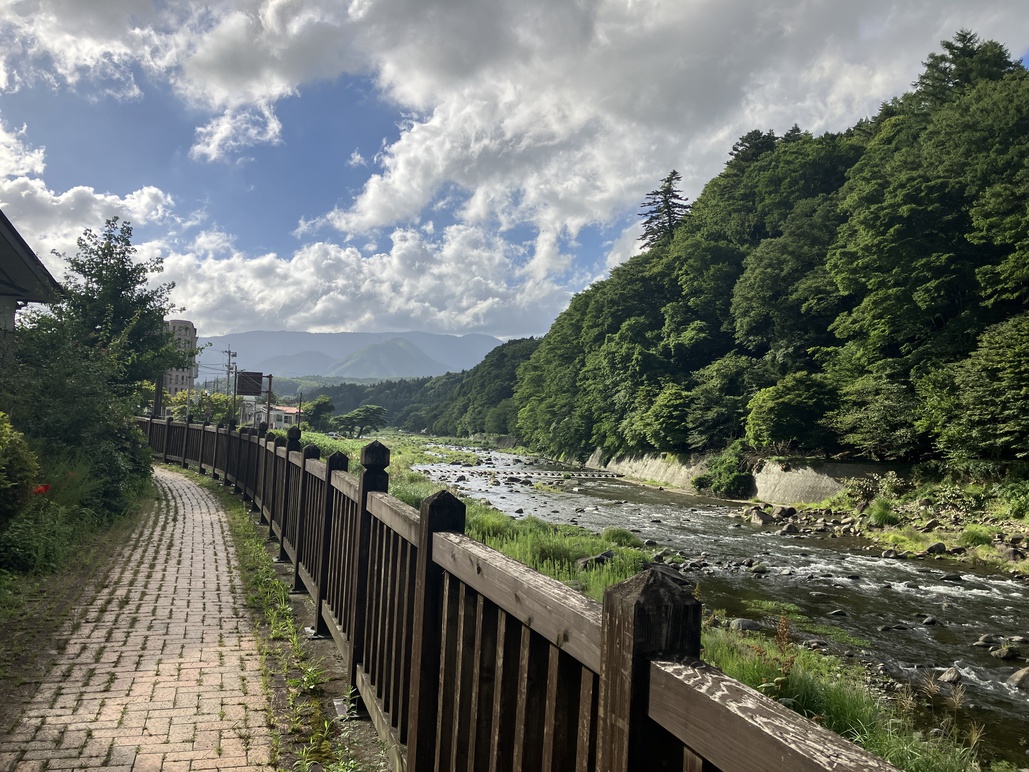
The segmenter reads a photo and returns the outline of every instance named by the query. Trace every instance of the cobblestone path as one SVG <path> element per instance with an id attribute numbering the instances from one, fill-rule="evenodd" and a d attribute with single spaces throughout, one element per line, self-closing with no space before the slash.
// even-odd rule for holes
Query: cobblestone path
<path id="1" fill-rule="evenodd" d="M 176 473 L 157 468 L 154 475 L 161 496 L 152 514 L 142 521 L 90 603 L 74 612 L 59 637 L 69 641 L 11 735 L 0 738 L 0 770 L 116 769 L 135 770 L 267 769 L 271 748 L 267 717 L 268 699 L 262 691 L 256 642 L 244 606 L 226 519 L 211 494 Z"/>

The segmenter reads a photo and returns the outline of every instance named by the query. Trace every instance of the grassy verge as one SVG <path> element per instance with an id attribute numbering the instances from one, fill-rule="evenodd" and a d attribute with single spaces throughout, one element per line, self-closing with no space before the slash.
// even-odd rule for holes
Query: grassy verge
<path id="1" fill-rule="evenodd" d="M 941 712 L 937 722 L 932 702 L 909 690 L 891 704 L 869 690 L 865 671 L 833 656 L 796 646 L 791 640 L 790 623 L 783 615 L 775 638 L 738 632 L 708 625 L 703 634 L 703 658 L 733 677 L 879 755 L 900 768 L 912 772 L 981 770 L 977 757 L 981 729 L 973 725 L 961 728 L 957 719 L 961 693 L 953 698 L 954 710 Z M 516 520 L 476 500 L 467 500 L 467 534 L 502 552 L 599 600 L 607 586 L 626 579 L 645 567 L 651 557 L 635 535 L 621 529 L 610 529 L 599 535 L 577 526 L 549 524 L 531 517 Z M 379 437 L 391 450 L 390 493 L 413 506 L 419 506 L 423 498 L 441 488 L 410 467 L 433 463 L 475 463 L 476 454 L 448 449 L 440 440 L 400 434 Z M 355 460 L 368 440 L 334 440 L 308 432 L 303 441 L 320 445 L 323 454 L 339 449 Z M 583 568 L 578 560 L 610 550 L 613 556 L 601 564 Z M 795 616 L 794 623 L 810 632 L 836 633 L 810 625 L 810 621 Z M 938 697 L 947 686 L 940 684 L 934 692 Z M 1004 765 L 994 765 L 995 772 L 1004 772 Z M 932 726 L 923 725 L 927 715 Z"/>
<path id="2" fill-rule="evenodd" d="M 856 524 L 864 536 L 899 553 L 924 554 L 931 546 L 942 544 L 947 556 L 957 560 L 996 567 L 1029 576 L 1029 481 L 1019 480 L 991 483 L 913 482 L 900 478 L 893 472 L 862 479 L 849 480 L 841 493 L 815 506 L 837 512 L 860 512 L 860 518 Z M 942 554 L 936 546 L 933 551 Z"/>
<path id="3" fill-rule="evenodd" d="M 195 482 L 216 495 L 227 513 L 247 605 L 253 614 L 261 666 L 260 673 L 261 687 L 269 699 L 268 722 L 273 739 L 272 765 L 301 772 L 320 768 L 329 772 L 354 772 L 384 769 L 385 760 L 372 729 L 357 720 L 352 691 L 343 691 L 342 698 L 346 710 L 339 716 L 333 702 L 336 694 L 328 688 L 330 663 L 312 653 L 313 645 L 297 616 L 297 604 L 311 600 L 291 595 L 272 558 L 264 529 L 260 529 L 248 509 L 225 487 L 207 477 L 184 471 Z"/>

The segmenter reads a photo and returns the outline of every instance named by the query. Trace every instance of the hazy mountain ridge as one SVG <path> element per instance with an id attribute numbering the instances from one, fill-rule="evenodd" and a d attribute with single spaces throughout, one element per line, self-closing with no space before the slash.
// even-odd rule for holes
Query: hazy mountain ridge
<path id="1" fill-rule="evenodd" d="M 226 349 L 236 352 L 235 363 L 239 370 L 258 371 L 284 377 L 308 375 L 328 375 L 359 378 L 432 376 L 449 371 L 458 372 L 472 368 L 490 351 L 501 343 L 500 339 L 480 334 L 457 336 L 422 332 L 376 333 L 359 332 L 317 333 L 294 331 L 250 331 L 235 334 L 199 338 L 199 345 L 211 344 L 200 355 L 201 379 L 225 373 Z"/>

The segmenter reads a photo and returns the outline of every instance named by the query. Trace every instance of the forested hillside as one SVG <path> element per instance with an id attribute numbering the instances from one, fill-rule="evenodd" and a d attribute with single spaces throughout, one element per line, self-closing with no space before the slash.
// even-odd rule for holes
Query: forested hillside
<path id="1" fill-rule="evenodd" d="M 341 413 L 366 403 L 387 406 L 390 424 L 439 434 L 512 433 L 549 456 L 584 459 L 599 447 L 607 458 L 626 453 L 711 451 L 739 441 L 759 450 L 839 454 L 871 459 L 975 458 L 1015 459 L 1029 454 L 1029 73 L 1002 46 L 963 30 L 928 58 L 911 91 L 882 105 L 878 114 L 841 133 L 815 136 L 796 127 L 781 135 L 755 129 L 733 144 L 725 169 L 689 205 L 674 171 L 644 200 L 644 251 L 575 297 L 541 340 L 510 341 L 465 374 L 327 390 Z"/>
<path id="2" fill-rule="evenodd" d="M 920 458 L 935 454 L 1008 459 L 1029 454 L 1029 107 L 1029 75 L 1000 45 L 962 31 L 930 57 L 910 92 L 883 105 L 877 115 L 840 134 L 749 132 L 734 145 L 724 171 L 708 183 L 692 205 L 666 209 L 678 178 L 674 171 L 646 201 L 645 251 L 573 299 L 520 371 L 516 395 L 519 432 L 532 446 L 554 455 L 583 458 L 599 447 L 607 457 L 629 452 L 711 450 L 744 437 L 752 447 L 838 452 L 874 459 Z"/>

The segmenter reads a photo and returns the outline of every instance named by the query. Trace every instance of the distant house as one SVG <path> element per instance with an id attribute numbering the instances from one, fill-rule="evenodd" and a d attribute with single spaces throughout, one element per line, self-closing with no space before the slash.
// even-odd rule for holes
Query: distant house
<path id="1" fill-rule="evenodd" d="M 243 425 L 257 426 L 261 423 L 267 423 L 269 430 L 282 430 L 299 425 L 303 418 L 301 409 L 295 406 L 287 406 L 271 405 L 270 420 L 266 416 L 266 404 L 256 401 L 243 400 L 241 421 Z"/>
<path id="2" fill-rule="evenodd" d="M 13 345 L 16 310 L 29 302 L 50 303 L 58 301 L 62 295 L 60 286 L 1 210 L 0 213 L 0 362 Z"/>

